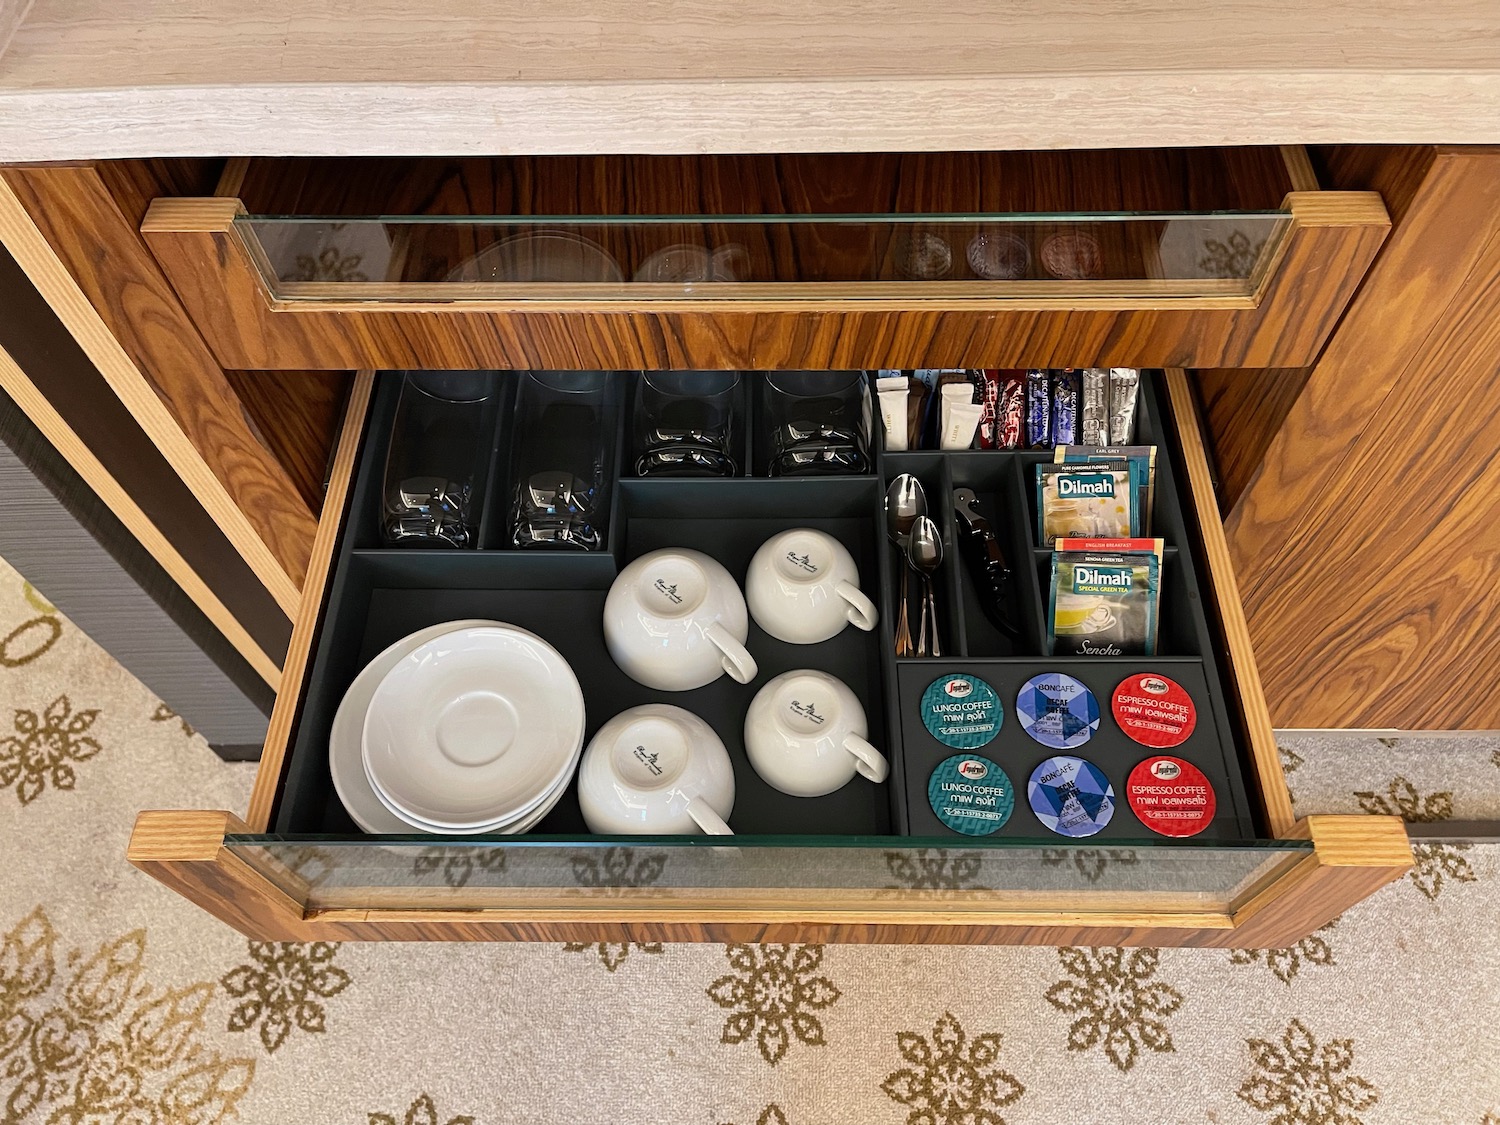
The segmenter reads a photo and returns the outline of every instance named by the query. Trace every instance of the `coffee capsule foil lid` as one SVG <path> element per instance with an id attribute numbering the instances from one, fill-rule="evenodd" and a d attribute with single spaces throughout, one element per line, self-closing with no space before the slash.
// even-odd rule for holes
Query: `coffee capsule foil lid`
<path id="1" fill-rule="evenodd" d="M 1192 763 L 1172 756 L 1155 756 L 1142 761 L 1131 772 L 1125 786 L 1127 802 L 1138 819 L 1151 830 L 1165 836 L 1182 837 L 1197 835 L 1210 825 L 1216 811 L 1216 794 L 1207 777 Z"/>
<path id="2" fill-rule="evenodd" d="M 999 830 L 1009 819 L 1014 807 L 1014 790 L 1010 780 L 1001 767 L 990 759 L 970 754 L 959 754 L 946 759 L 935 768 L 928 782 L 928 799 L 933 812 L 944 825 L 959 833 L 972 836 L 989 835 Z"/>
<path id="3" fill-rule="evenodd" d="M 1191 735 L 1196 725 L 1196 706 L 1186 690 L 1173 680 L 1157 673 L 1132 674 L 1115 689 L 1112 702 L 1113 714 L 1122 731 L 1133 740 L 1145 746 L 1156 748 L 1177 747 Z"/>
<path id="4" fill-rule="evenodd" d="M 1017 714 L 1024 730 L 1038 743 L 1053 749 L 1071 749 L 1085 744 L 1099 727 L 1100 714 L 1096 698 L 1085 685 L 1073 677 L 1060 673 L 1047 673 L 1030 678 L 1021 689 L 1017 701 Z"/>
<path id="5" fill-rule="evenodd" d="M 1003 704 L 990 684 L 974 676 L 955 674 L 936 679 L 924 692 L 921 701 L 921 714 L 924 725 L 934 738 L 945 745 L 957 749 L 975 749 L 990 743 L 1000 731 L 1004 717 Z"/>
<path id="6" fill-rule="evenodd" d="M 1112 819 L 1115 805 L 1115 793 L 1106 775 L 1089 761 L 1071 756 L 1057 756 L 1045 760 L 1033 771 L 1028 784 L 1028 797 L 1032 810 L 1044 826 L 1061 836 L 1086 837 L 1101 831 Z"/>

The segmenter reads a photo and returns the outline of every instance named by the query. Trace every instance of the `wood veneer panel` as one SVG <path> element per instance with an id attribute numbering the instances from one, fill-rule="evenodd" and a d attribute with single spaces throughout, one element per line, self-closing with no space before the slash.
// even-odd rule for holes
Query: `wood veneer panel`
<path id="1" fill-rule="evenodd" d="M 14 360 L 14 368 L 0 362 L 0 378 L 10 394 L 161 565 L 269 683 L 276 687 L 292 625 L 240 554 L 125 407 L 10 254 L 0 246 L 0 346 Z"/>
<path id="2" fill-rule="evenodd" d="M 1390 393 L 1402 371 L 1420 352 L 1476 262 L 1500 203 L 1500 176 L 1492 175 L 1491 158 L 1476 149 L 1436 151 L 1385 249 L 1356 296 L 1249 484 L 1226 520 L 1226 530 L 1249 616 L 1255 625 L 1260 589 L 1276 575 L 1275 562 L 1299 527 L 1318 525 L 1329 513 L 1313 502 L 1324 493 L 1345 454 L 1359 441 L 1378 404 Z M 1374 166 L 1410 186 L 1414 158 L 1410 149 L 1381 149 L 1394 164 Z"/>
<path id="3" fill-rule="evenodd" d="M 1350 154 L 1341 164 L 1408 185 L 1402 220 L 1291 410 L 1226 525 L 1273 719 L 1279 727 L 1500 728 L 1500 684 L 1478 655 L 1500 642 L 1500 528 L 1484 489 L 1498 487 L 1492 455 L 1500 440 L 1500 152 L 1494 149 L 1435 150 L 1419 183 L 1412 176 L 1423 163 L 1403 149 Z"/>
<path id="4" fill-rule="evenodd" d="M 288 615 L 295 611 L 316 521 L 285 470 L 245 423 L 234 392 L 131 223 L 126 218 L 96 167 L 9 168 L 3 172 L 5 184 L 47 246 L 26 254 L 11 247 L 35 279 L 59 262 L 77 289 L 37 285 L 66 319 L 73 315 L 70 331 L 96 344 L 91 359 L 242 552 Z M 77 308 L 75 299 L 81 292 L 91 309 Z M 13 236 L 26 238 L 17 218 Z"/>
<path id="5" fill-rule="evenodd" d="M 1266 451 L 1307 383 L 1310 368 L 1285 369 L 1203 369 L 1192 374 L 1199 393 L 1217 472 L 1219 510 L 1227 516 L 1259 469 Z"/>
<path id="6" fill-rule="evenodd" d="M 352 374 L 345 372 L 301 371 L 225 371 L 224 375 L 233 388 L 257 433 L 275 454 L 312 512 L 322 511 L 325 477 L 342 418 L 344 402 L 351 386 Z"/>
<path id="7" fill-rule="evenodd" d="M 210 201 L 219 218 L 189 199 L 158 203 L 142 226 L 148 242 L 224 366 L 231 368 L 753 368 L 1003 367 L 1093 365 L 1200 367 L 1301 365 L 1313 359 L 1385 236 L 1384 208 L 1374 196 L 1316 193 L 1288 196 L 1295 219 L 1279 263 L 1253 308 L 1243 301 L 1160 301 L 1157 308 L 1081 307 L 1081 300 L 986 302 L 970 309 L 924 300 L 873 308 L 853 299 L 828 310 L 763 302 L 739 312 L 705 303 L 631 309 L 506 306 L 428 304 L 415 308 L 381 308 L 378 302 L 322 307 L 309 301 L 280 311 L 272 306 L 241 235 L 227 224 L 225 200 Z"/>
<path id="8" fill-rule="evenodd" d="M 1276 638 L 1258 645 L 1278 725 L 1303 727 L 1393 727 L 1407 729 L 1500 729 L 1500 680 L 1486 655 L 1500 646 L 1500 531 L 1495 516 L 1500 483 L 1500 348 L 1500 237 L 1497 233 L 1420 356 L 1404 372 L 1315 504 L 1324 521 L 1317 529 L 1301 529 L 1278 564 L 1274 583 L 1263 583 L 1254 609 L 1259 630 Z"/>

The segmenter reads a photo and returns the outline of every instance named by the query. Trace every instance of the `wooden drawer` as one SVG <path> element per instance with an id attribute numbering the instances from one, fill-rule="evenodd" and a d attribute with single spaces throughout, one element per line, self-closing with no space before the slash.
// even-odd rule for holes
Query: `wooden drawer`
<path id="1" fill-rule="evenodd" d="M 1319 191 L 1304 151 L 1297 148 L 751 157 L 639 157 L 230 161 L 216 198 L 157 198 L 140 230 L 220 364 L 227 369 L 576 368 L 617 369 L 1141 366 L 1145 367 L 1301 367 L 1313 361 L 1388 232 L 1389 220 L 1378 194 Z"/>
<path id="2" fill-rule="evenodd" d="M 1151 840 L 1124 807 L 1102 834 L 1081 840 L 1049 836 L 1023 807 L 992 837 L 938 836 L 917 799 L 936 758 L 911 725 L 912 695 L 941 674 L 976 671 L 1013 697 L 1018 675 L 1066 661 L 1003 651 L 966 598 L 965 575 L 956 565 L 941 574 L 950 660 L 895 660 L 889 629 L 834 641 L 822 657 L 849 673 L 893 762 L 892 779 L 880 788 L 860 780 L 829 798 L 793 799 L 759 787 L 734 733 L 752 688 L 712 687 L 681 701 L 715 723 L 737 761 L 736 839 L 589 837 L 570 794 L 530 836 L 469 839 L 360 835 L 333 794 L 326 765 L 328 729 L 342 692 L 363 662 L 395 637 L 435 621 L 491 615 L 543 631 L 584 674 L 591 729 L 634 700 L 621 675 L 608 686 L 596 606 L 620 562 L 656 545 L 652 537 L 692 536 L 706 493 L 675 509 L 671 480 L 620 481 L 615 490 L 610 552 L 554 558 L 502 549 L 491 532 L 474 552 L 387 551 L 376 545 L 374 506 L 394 402 L 393 375 L 357 375 L 299 617 L 251 806 L 242 818 L 225 811 L 141 813 L 130 847 L 131 862 L 246 933 L 276 940 L 802 940 L 1088 944 L 1283 945 L 1299 939 L 1410 866 L 1406 831 L 1397 818 L 1317 816 L 1294 822 L 1226 553 L 1186 376 L 1172 369 L 1147 375 L 1141 436 L 1160 445 L 1159 520 L 1170 545 L 1160 666 L 1200 686 L 1201 726 L 1217 733 L 1203 762 L 1219 791 L 1220 811 L 1209 831 L 1186 841 Z M 877 514 L 884 477 L 911 470 L 938 488 L 962 483 L 995 494 L 1017 489 L 1035 453 L 884 454 L 873 475 L 825 483 L 788 479 L 709 482 L 716 543 L 817 519 L 836 520 L 890 609 L 894 566 L 878 537 Z M 1045 753 L 1013 728 L 988 750 L 1020 781 Z M 1100 733 L 1090 750 L 1119 789 L 1133 758 Z M 1103 693 L 1129 669 L 1104 663 L 1078 673 Z M 753 636 L 767 673 L 794 657 Z M 1037 567 L 1018 567 L 1027 602 L 1038 598 Z M 1009 549 L 1040 561 L 1043 553 L 1021 543 Z"/>

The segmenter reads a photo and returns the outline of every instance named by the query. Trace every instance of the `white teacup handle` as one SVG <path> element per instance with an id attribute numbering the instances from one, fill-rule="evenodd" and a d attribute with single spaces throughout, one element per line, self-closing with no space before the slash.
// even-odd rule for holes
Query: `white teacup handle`
<path id="1" fill-rule="evenodd" d="M 850 581 L 842 580 L 836 587 L 836 593 L 849 604 L 846 615 L 849 621 L 858 628 L 865 631 L 872 631 L 878 622 L 878 612 L 872 600 Z"/>
<path id="2" fill-rule="evenodd" d="M 856 770 L 871 781 L 878 784 L 884 782 L 888 776 L 889 770 L 887 759 L 869 742 L 857 735 L 851 734 L 844 739 L 842 746 L 856 758 Z"/>
<path id="3" fill-rule="evenodd" d="M 686 812 L 702 830 L 705 834 L 716 835 L 733 835 L 734 833 L 727 824 L 702 797 L 694 797 L 686 807 Z"/>
<path id="4" fill-rule="evenodd" d="M 758 665 L 746 648 L 725 629 L 721 623 L 715 622 L 705 631 L 705 635 L 722 653 L 721 663 L 725 671 L 738 682 L 748 685 L 758 673 Z"/>

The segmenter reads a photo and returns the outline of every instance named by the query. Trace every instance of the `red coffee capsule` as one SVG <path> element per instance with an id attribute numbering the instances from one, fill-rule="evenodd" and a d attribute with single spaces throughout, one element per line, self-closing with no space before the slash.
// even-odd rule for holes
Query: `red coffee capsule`
<path id="1" fill-rule="evenodd" d="M 1130 676 L 1118 686 L 1113 695 L 1112 709 L 1117 722 L 1126 735 L 1140 744 L 1155 748 L 1170 748 L 1181 744 L 1190 736 L 1196 726 L 1196 707 L 1186 691 L 1174 681 L 1157 673 L 1141 673 Z"/>
<path id="2" fill-rule="evenodd" d="M 1211 824 L 1216 808 L 1216 795 L 1207 777 L 1193 764 L 1174 757 L 1160 756 L 1146 759 L 1133 769 L 1125 785 L 1126 800 L 1135 815 L 1146 827 L 1159 834 L 1171 837 L 1185 837 L 1198 834 Z"/>

